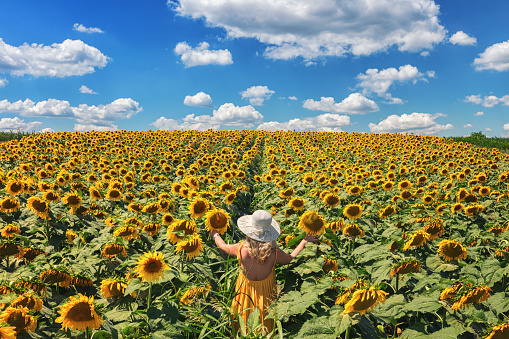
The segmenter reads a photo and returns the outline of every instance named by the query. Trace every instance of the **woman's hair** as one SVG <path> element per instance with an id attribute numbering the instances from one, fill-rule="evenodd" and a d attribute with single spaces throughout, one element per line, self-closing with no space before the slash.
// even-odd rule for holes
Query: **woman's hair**
<path id="1" fill-rule="evenodd" d="M 275 240 L 270 242 L 262 242 L 246 237 L 245 245 L 249 252 L 250 256 L 256 259 L 258 263 L 263 264 L 267 260 L 270 255 L 272 251 L 277 249 L 277 244 Z"/>

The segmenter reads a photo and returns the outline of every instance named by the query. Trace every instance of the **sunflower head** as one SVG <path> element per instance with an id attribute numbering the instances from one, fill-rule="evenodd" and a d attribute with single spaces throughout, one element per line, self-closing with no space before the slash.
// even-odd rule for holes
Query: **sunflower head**
<path id="1" fill-rule="evenodd" d="M 200 237 L 197 233 L 187 237 L 179 241 L 176 246 L 176 252 L 184 251 L 186 254 L 186 260 L 190 260 L 199 255 L 203 250 L 203 245 Z"/>
<path id="2" fill-rule="evenodd" d="M 62 323 L 62 328 L 66 331 L 68 327 L 74 330 L 84 331 L 88 328 L 92 329 L 96 329 L 100 327 L 103 321 L 101 317 L 97 313 L 93 302 L 94 296 L 88 297 L 79 293 L 78 297 L 71 296 L 68 302 L 61 306 L 59 311 L 60 315 L 59 317 L 55 319 L 55 322 Z"/>
<path id="3" fill-rule="evenodd" d="M 215 230 L 221 234 L 223 234 L 227 229 L 229 225 L 230 219 L 230 214 L 225 211 L 221 209 L 214 209 L 208 211 L 205 216 L 205 222 L 206 230 L 210 231 Z"/>
<path id="4" fill-rule="evenodd" d="M 169 269 L 169 267 L 164 260 L 164 255 L 161 253 L 157 253 L 157 251 L 152 252 L 145 252 L 143 256 L 141 256 L 137 263 L 135 271 L 143 282 L 156 282 L 164 275 L 164 271 Z"/>
<path id="5" fill-rule="evenodd" d="M 411 248 L 417 248 L 422 246 L 428 241 L 430 237 L 428 233 L 427 233 L 423 230 L 419 230 L 415 232 L 405 244 L 404 248 L 403 246 L 403 251 L 405 251 Z"/>
<path id="6" fill-rule="evenodd" d="M 442 257 L 445 261 L 458 260 L 460 261 L 467 257 L 468 252 L 464 246 L 455 240 L 442 240 L 439 244 L 439 248 L 437 251 L 440 257 Z"/>
<path id="7" fill-rule="evenodd" d="M 124 258 L 127 257 L 127 252 L 125 246 L 120 244 L 110 243 L 105 245 L 101 253 L 101 256 L 107 258 L 111 258 L 121 254 Z"/>
<path id="8" fill-rule="evenodd" d="M 288 206 L 292 208 L 294 211 L 301 210 L 305 207 L 305 200 L 302 198 L 298 197 L 294 197 L 289 201 Z"/>
<path id="9" fill-rule="evenodd" d="M 36 318 L 29 313 L 30 311 L 28 308 L 20 306 L 21 307 L 14 307 L 10 306 L 3 311 L 0 315 L 0 321 L 4 322 L 10 326 L 15 328 L 15 332 L 19 333 L 22 331 L 35 331 L 37 326 L 37 322 Z"/>
<path id="10" fill-rule="evenodd" d="M 392 270 L 391 273 L 392 276 L 398 275 L 402 275 L 410 273 L 415 273 L 419 271 L 421 267 L 419 262 L 417 260 L 413 259 L 408 259 L 395 265 Z"/>
<path id="11" fill-rule="evenodd" d="M 327 193 L 323 198 L 323 202 L 326 207 L 334 208 L 335 207 L 340 203 L 340 197 L 337 195 L 333 193 Z"/>
<path id="12" fill-rule="evenodd" d="M 313 235 L 318 235 L 324 232 L 326 223 L 322 216 L 321 216 L 315 211 L 308 210 L 301 216 L 299 222 L 298 227 L 308 234 Z"/>
<path id="13" fill-rule="evenodd" d="M 355 291 L 348 302 L 346 303 L 344 313 L 346 314 L 355 312 L 361 314 L 361 315 L 367 313 L 380 303 L 385 303 L 387 293 L 372 286 L 368 289 L 363 288 Z"/>
<path id="14" fill-rule="evenodd" d="M 349 219 L 353 220 L 358 218 L 362 215 L 363 209 L 361 205 L 359 204 L 348 204 L 343 211 L 343 215 Z"/>
<path id="15" fill-rule="evenodd" d="M 343 228 L 343 234 L 350 237 L 362 238 L 365 234 L 365 233 L 362 229 L 358 224 L 351 224 Z"/>
<path id="16" fill-rule="evenodd" d="M 120 297 L 124 296 L 125 290 L 127 286 L 127 283 L 122 279 L 108 279 L 110 278 L 103 280 L 102 279 L 100 288 L 102 293 L 105 298 L 116 297 Z"/>

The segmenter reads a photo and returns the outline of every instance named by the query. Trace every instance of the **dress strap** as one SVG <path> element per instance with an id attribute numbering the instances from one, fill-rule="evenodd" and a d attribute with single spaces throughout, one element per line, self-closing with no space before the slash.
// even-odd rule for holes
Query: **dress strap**
<path id="1" fill-rule="evenodd" d="M 241 249 L 244 243 L 245 242 L 240 242 L 240 246 L 239 246 L 237 258 L 239 263 L 239 267 L 241 263 Z"/>

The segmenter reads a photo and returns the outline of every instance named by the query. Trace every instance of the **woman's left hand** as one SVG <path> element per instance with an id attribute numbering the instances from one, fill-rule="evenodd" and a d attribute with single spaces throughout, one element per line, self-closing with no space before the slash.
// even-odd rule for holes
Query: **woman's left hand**
<path id="1" fill-rule="evenodd" d="M 217 230 L 212 230 L 210 234 L 211 237 L 213 237 L 217 234 L 219 234 Z"/>

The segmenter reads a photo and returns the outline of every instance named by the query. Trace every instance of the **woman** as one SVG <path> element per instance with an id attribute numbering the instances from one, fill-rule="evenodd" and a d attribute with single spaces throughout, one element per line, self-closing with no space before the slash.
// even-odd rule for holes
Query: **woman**
<path id="1" fill-rule="evenodd" d="M 212 231 L 211 235 L 218 247 L 227 254 L 238 257 L 240 271 L 236 286 L 236 295 L 232 302 L 231 310 L 234 317 L 238 314 L 246 321 L 256 306 L 260 311 L 260 319 L 266 334 L 272 332 L 274 327 L 273 319 L 264 319 L 267 314 L 268 307 L 273 300 L 275 285 L 275 264 L 285 265 L 290 263 L 304 247 L 306 243 L 316 241 L 315 237 L 306 235 L 292 253 L 288 254 L 278 248 L 276 241 L 280 234 L 280 228 L 269 212 L 262 210 L 257 210 L 253 214 L 240 217 L 237 222 L 238 227 L 246 236 L 246 240 L 235 244 L 226 244 L 217 231 Z M 235 327 L 238 331 L 238 322 L 234 322 Z"/>

